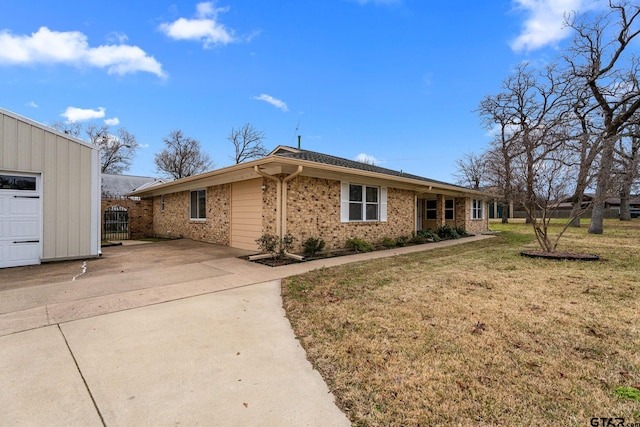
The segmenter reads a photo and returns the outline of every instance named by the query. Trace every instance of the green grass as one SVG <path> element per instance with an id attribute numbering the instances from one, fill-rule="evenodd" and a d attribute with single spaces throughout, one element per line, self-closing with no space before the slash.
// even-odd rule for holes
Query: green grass
<path id="1" fill-rule="evenodd" d="M 640 410 L 639 402 L 630 397 L 640 383 L 640 222 L 606 221 L 604 235 L 588 235 L 585 221 L 580 229 L 570 229 L 558 249 L 600 254 L 602 262 L 553 261 L 520 257 L 522 249 L 535 249 L 537 244 L 529 225 L 491 223 L 491 228 L 499 232 L 495 238 L 462 245 L 309 272 L 283 281 L 284 308 L 313 365 L 319 370 L 354 425 L 589 425 L 589 418 L 603 416 L 622 417 L 630 423 Z"/>

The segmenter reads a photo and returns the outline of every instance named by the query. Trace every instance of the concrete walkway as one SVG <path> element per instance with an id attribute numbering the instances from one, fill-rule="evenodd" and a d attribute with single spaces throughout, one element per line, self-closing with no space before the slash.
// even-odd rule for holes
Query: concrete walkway
<path id="1" fill-rule="evenodd" d="M 0 425 L 95 425 L 118 426 L 141 425 L 182 425 L 347 426 L 350 422 L 335 405 L 333 398 L 319 374 L 310 365 L 283 312 L 279 279 L 318 268 L 430 249 L 483 239 L 489 236 L 477 236 L 472 238 L 322 260 L 273 268 L 232 258 L 218 257 L 145 270 L 95 276 L 25 287 L 7 287 L 0 294 Z"/>

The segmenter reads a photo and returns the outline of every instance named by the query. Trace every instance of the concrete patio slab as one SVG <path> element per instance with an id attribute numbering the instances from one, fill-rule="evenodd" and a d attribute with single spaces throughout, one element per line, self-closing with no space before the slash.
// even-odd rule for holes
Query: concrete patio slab
<path id="1" fill-rule="evenodd" d="M 56 325 L 17 334 L 0 337 L 0 426 L 103 426 L 102 422 L 93 404 L 88 391 L 69 351 L 62 334 Z"/>
<path id="2" fill-rule="evenodd" d="M 349 426 L 349 421 L 333 402 L 333 398 L 318 372 L 313 369 L 295 338 L 281 305 L 279 280 L 232 290 L 65 323 L 61 326 L 106 425 L 204 425 L 227 426 L 251 425 L 286 426 Z"/>

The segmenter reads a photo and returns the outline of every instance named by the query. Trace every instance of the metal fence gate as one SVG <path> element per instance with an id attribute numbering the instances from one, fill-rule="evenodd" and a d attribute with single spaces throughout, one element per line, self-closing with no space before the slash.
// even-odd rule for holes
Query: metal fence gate
<path id="1" fill-rule="evenodd" d="M 129 239 L 129 229 L 128 212 L 126 208 L 119 206 L 108 207 L 104 212 L 103 227 L 103 231 L 102 240 L 125 240 Z"/>

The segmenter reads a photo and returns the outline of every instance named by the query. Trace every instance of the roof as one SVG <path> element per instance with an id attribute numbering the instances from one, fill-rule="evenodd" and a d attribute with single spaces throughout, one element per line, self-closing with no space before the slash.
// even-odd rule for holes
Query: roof
<path id="1" fill-rule="evenodd" d="M 340 181 L 355 180 L 414 191 L 418 193 L 445 194 L 453 196 L 478 196 L 487 197 L 486 193 L 477 190 L 377 166 L 316 152 L 285 146 L 279 146 L 265 157 L 165 183 L 131 192 L 128 196 L 146 197 L 191 190 L 256 178 L 267 175 L 275 176 L 299 173 L 303 176 L 331 179 Z"/>
<path id="2" fill-rule="evenodd" d="M 159 178 L 138 176 L 126 175 L 102 174 L 102 181 L 101 188 L 102 198 L 114 198 L 123 197 L 127 194 L 137 190 L 147 188 L 151 185 L 168 182 L 167 180 Z"/>
<path id="3" fill-rule="evenodd" d="M 452 184 L 402 172 L 377 166 L 372 164 L 346 159 L 321 153 L 285 146 L 278 146 L 270 155 L 303 160 L 329 165 L 336 166 L 394 176 L 424 181 L 433 184 L 440 184 L 450 186 L 455 185 Z M 467 187 L 458 187 L 463 190 L 469 190 Z"/>

